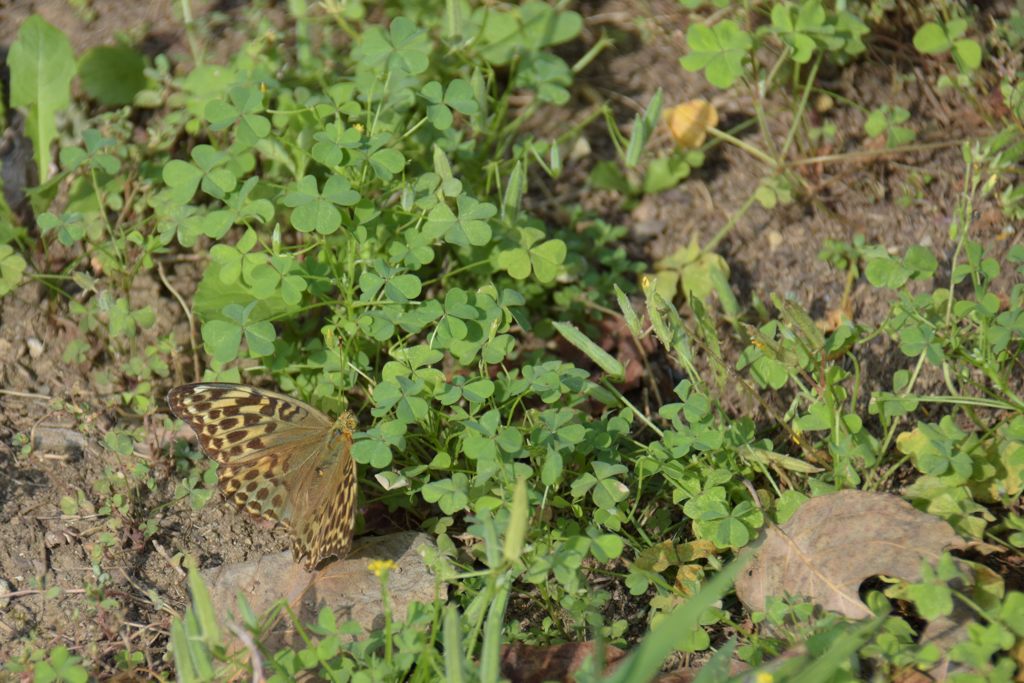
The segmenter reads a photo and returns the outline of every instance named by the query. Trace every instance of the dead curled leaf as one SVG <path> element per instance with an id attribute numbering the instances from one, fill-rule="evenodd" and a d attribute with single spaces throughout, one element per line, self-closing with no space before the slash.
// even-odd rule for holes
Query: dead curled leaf
<path id="1" fill-rule="evenodd" d="M 606 676 L 612 673 L 621 663 L 628 653 L 611 645 L 600 646 L 592 640 L 548 646 L 534 646 L 519 642 L 501 647 L 501 676 L 513 683 L 540 683 L 545 680 L 570 683 L 576 680 L 576 674 L 588 658 L 598 656 L 603 658 L 602 674 Z M 689 683 L 697 678 L 700 667 L 683 667 L 659 674 L 655 679 L 655 683 Z M 728 670 L 731 675 L 746 670 L 747 665 L 738 660 L 730 660 Z"/>
<path id="2" fill-rule="evenodd" d="M 717 111 L 713 105 L 702 99 L 694 99 L 680 104 L 666 111 L 664 116 L 672 136 L 678 145 L 685 149 L 691 149 L 699 147 L 704 143 L 708 130 L 717 126 L 719 119 Z"/>
<path id="3" fill-rule="evenodd" d="M 501 661 L 501 675 L 514 683 L 530 683 L 542 681 L 567 681 L 574 680 L 574 673 L 578 671 L 588 657 L 602 655 L 605 666 L 604 672 L 608 673 L 614 668 L 613 664 L 627 655 L 624 651 L 609 644 L 601 654 L 593 640 L 579 643 L 568 643 L 544 647 L 538 647 L 516 642 L 502 648 Z"/>
<path id="4" fill-rule="evenodd" d="M 825 609 L 856 619 L 871 617 L 872 613 L 858 596 L 859 587 L 865 579 L 878 575 L 897 577 L 910 582 L 919 580 L 922 560 L 936 562 L 944 551 L 965 546 L 964 542 L 945 521 L 917 510 L 901 498 L 887 494 L 848 490 L 811 499 L 797 510 L 783 526 L 765 529 L 755 558 L 736 584 L 737 597 L 751 610 L 763 610 L 767 596 L 800 595 Z"/>

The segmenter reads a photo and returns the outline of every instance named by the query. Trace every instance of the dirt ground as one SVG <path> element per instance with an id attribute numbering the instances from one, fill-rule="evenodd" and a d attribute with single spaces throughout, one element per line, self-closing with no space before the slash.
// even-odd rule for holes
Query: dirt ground
<path id="1" fill-rule="evenodd" d="M 195 554 L 204 567 L 286 549 L 287 538 L 214 501 L 197 514 L 184 502 L 172 503 L 174 481 L 170 423 L 162 404 L 145 420 L 103 409 L 104 399 L 122 389 L 104 381 L 104 365 L 112 360 L 100 351 L 83 365 L 62 362 L 63 349 L 80 333 L 66 311 L 66 299 L 35 283 L 0 299 L 0 563 L 0 592 L 19 591 L 0 611 L 0 662 L 15 654 L 8 648 L 35 633 L 37 646 L 64 644 L 95 656 L 124 649 L 145 650 L 165 638 L 172 615 L 183 610 L 187 596 L 181 572 L 169 559 L 180 552 Z M 959 142 L 986 129 L 975 104 L 962 101 L 952 92 L 935 92 L 929 65 L 911 46 L 909 33 L 873 43 L 874 58 L 850 66 L 828 87 L 868 108 L 887 102 L 907 108 L 920 143 L 941 143 L 911 155 L 887 156 L 806 167 L 807 180 L 817 191 L 810 202 L 748 212 L 718 249 L 731 268 L 731 282 L 742 306 L 774 294 L 793 299 L 819 319 L 840 305 L 845 276 L 816 256 L 828 238 L 849 243 L 857 233 L 898 253 L 919 243 L 947 256 L 954 249 L 947 232 L 964 177 Z M 603 98 L 611 101 L 623 126 L 662 88 L 667 104 L 702 97 L 714 102 L 728 124 L 750 113 L 747 102 L 732 100 L 677 63 L 685 47 L 684 12 L 676 2 L 611 0 L 585 3 L 575 9 L 587 16 L 583 42 L 567 49 L 583 53 L 606 30 L 616 42 L 579 76 L 571 103 L 543 117 L 536 132 L 543 136 L 582 119 Z M 762 175 L 743 152 L 731 146 L 716 147 L 705 166 L 679 187 L 626 206 L 614 193 L 588 191 L 584 178 L 596 160 L 613 157 L 601 124 L 586 129 L 591 154 L 569 162 L 568 173 L 531 207 L 552 222 L 564 219 L 555 207 L 577 203 L 608 221 L 630 227 L 629 253 L 652 263 L 692 240 L 705 243 L 752 192 Z M 180 60 L 187 55 L 183 29 L 172 0 L 132 3 L 115 0 L 91 0 L 83 13 L 64 0 L 15 1 L 0 10 L 0 54 L 5 54 L 21 21 L 35 11 L 68 34 L 77 53 L 123 34 L 151 54 L 163 51 Z M 85 505 L 71 516 L 62 511 L 61 499 L 87 493 L 111 472 L 128 472 L 141 463 L 150 468 L 152 487 L 124 492 L 142 502 L 140 517 L 159 520 L 158 532 L 145 544 L 133 518 L 124 520 L 113 546 L 100 541 L 110 531 Z M 150 303 L 160 316 L 151 336 L 175 332 L 183 350 L 187 348 L 187 327 L 182 309 L 160 282 L 138 279 L 138 303 Z M 909 361 L 880 343 L 863 362 L 864 393 L 889 385 L 893 371 Z M 864 147 L 863 112 L 840 106 L 827 114 L 840 131 L 835 144 L 820 155 Z M 884 295 L 860 279 L 852 291 L 853 318 L 876 323 L 888 308 Z M 982 206 L 975 235 L 997 259 L 1021 239 L 1022 230 L 1005 240 L 1000 223 L 985 223 L 992 207 Z M 99 444 L 114 425 L 145 430 L 147 447 L 120 458 Z M 221 2 L 195 8 L 198 16 L 214 13 L 228 34 L 235 3 Z M 172 272 L 171 283 L 187 297 L 194 289 L 199 269 L 182 267 Z M 94 576 L 90 556 L 104 551 L 109 575 Z M 90 612 L 97 591 L 115 599 L 109 611 Z M 730 408 L 739 413 L 757 413 L 757 406 L 738 395 Z M 182 360 L 158 395 L 182 380 Z M 45 590 L 56 585 L 65 590 L 55 598 Z"/>

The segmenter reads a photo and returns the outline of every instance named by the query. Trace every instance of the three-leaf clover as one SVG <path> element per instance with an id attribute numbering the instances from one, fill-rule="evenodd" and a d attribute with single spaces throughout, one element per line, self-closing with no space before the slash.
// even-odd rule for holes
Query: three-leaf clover
<path id="1" fill-rule="evenodd" d="M 256 298 L 265 299 L 277 293 L 288 304 L 294 306 L 299 304 L 308 284 L 303 274 L 302 266 L 292 254 L 279 254 L 270 257 L 268 262 L 261 263 L 252 268 L 249 277 L 251 281 L 251 291 Z"/>
<path id="2" fill-rule="evenodd" d="M 378 27 L 372 27 L 364 32 L 362 43 L 359 47 L 360 63 L 372 67 L 383 65 L 389 70 L 400 70 L 412 75 L 420 74 L 428 68 L 431 49 L 431 42 L 429 36 L 407 17 L 398 16 L 392 22 L 387 33 Z"/>
<path id="3" fill-rule="evenodd" d="M 687 32 L 687 43 L 691 52 L 680 59 L 681 66 L 689 71 L 704 70 L 706 78 L 714 86 L 725 89 L 730 87 L 743 75 L 743 65 L 752 45 L 752 40 L 749 34 L 741 29 L 735 21 L 724 20 L 711 27 L 701 24 L 692 24 Z"/>
<path id="4" fill-rule="evenodd" d="M 939 54 L 952 50 L 954 58 L 960 68 L 965 71 L 977 69 L 981 65 L 982 53 L 981 47 L 978 42 L 972 39 L 961 37 L 966 33 L 968 26 L 967 20 L 963 18 L 956 18 L 944 23 L 927 22 L 917 30 L 912 41 L 918 51 L 924 54 Z"/>
<path id="5" fill-rule="evenodd" d="M 337 231 L 341 224 L 341 212 L 335 207 L 356 205 L 360 198 L 360 194 L 352 189 L 347 179 L 339 175 L 331 175 L 324 185 L 322 192 L 318 190 L 316 178 L 308 174 L 296 183 L 295 190 L 286 195 L 282 200 L 284 204 L 295 209 L 292 214 L 292 225 L 301 232 L 316 232 L 327 235 Z"/>
<path id="6" fill-rule="evenodd" d="M 195 147 L 191 153 L 193 163 L 177 159 L 169 161 L 164 167 L 162 173 L 163 179 L 170 189 L 170 196 L 176 201 L 183 204 L 188 202 L 199 187 L 208 194 L 221 200 L 236 188 L 237 181 L 235 174 L 227 168 L 222 168 L 231 159 L 226 153 L 218 151 L 210 145 L 203 144 Z"/>
<path id="7" fill-rule="evenodd" d="M 235 245 L 221 244 L 214 245 L 210 251 L 210 259 L 221 266 L 219 277 L 224 284 L 230 284 L 237 281 L 244 276 L 247 281 L 251 281 L 252 272 L 255 267 L 266 262 L 266 255 L 261 252 L 250 253 L 257 243 L 258 238 L 256 232 L 248 228 L 243 235 Z"/>
<path id="8" fill-rule="evenodd" d="M 825 32 L 832 27 L 825 26 L 826 14 L 825 9 L 818 0 L 810 0 L 796 7 L 786 3 L 776 4 L 771 10 L 772 26 L 783 42 L 791 48 L 793 61 L 799 64 L 807 64 L 810 60 L 816 45 L 814 34 Z"/>
<path id="9" fill-rule="evenodd" d="M 116 149 L 117 143 L 113 138 L 105 137 L 98 131 L 94 129 L 87 129 L 81 134 L 86 149 L 78 147 L 65 147 L 60 150 L 59 157 L 62 167 L 67 171 L 73 170 L 84 164 L 88 163 L 90 169 L 101 171 L 109 175 L 115 175 L 121 168 L 120 159 L 106 151 Z"/>
<path id="10" fill-rule="evenodd" d="M 427 112 L 427 117 L 437 130 L 446 130 L 451 127 L 453 120 L 452 109 L 467 116 L 475 115 L 479 110 L 479 105 L 473 95 L 472 88 L 468 82 L 462 79 L 456 79 L 449 83 L 447 89 L 443 89 L 440 82 L 432 81 L 426 84 L 421 91 L 421 96 L 428 101 Z"/>
<path id="11" fill-rule="evenodd" d="M 213 359 L 220 363 L 227 363 L 238 357 L 243 336 L 247 344 L 251 355 L 257 357 L 268 355 L 273 352 L 276 332 L 272 322 L 265 320 L 251 320 L 250 315 L 257 304 L 254 300 L 244 307 L 238 304 L 229 304 L 223 308 L 222 313 L 225 319 L 209 320 L 202 325 L 202 335 L 205 346 Z"/>
<path id="12" fill-rule="evenodd" d="M 500 253 L 497 260 L 499 267 L 503 268 L 514 278 L 520 280 L 526 279 L 532 271 L 540 282 L 545 283 L 553 281 L 559 272 L 567 253 L 566 243 L 559 239 L 543 240 L 546 236 L 543 231 L 533 227 L 519 228 L 520 246 Z"/>
<path id="13" fill-rule="evenodd" d="M 228 101 L 218 99 L 210 101 L 206 106 L 204 114 L 213 131 L 224 130 L 235 125 L 236 140 L 245 147 L 250 147 L 269 134 L 271 129 L 270 120 L 258 113 L 263 111 L 263 96 L 257 88 L 250 86 L 234 86 L 228 92 Z"/>
<path id="14" fill-rule="evenodd" d="M 458 216 L 445 204 L 439 204 L 431 210 L 423 229 L 425 234 L 432 238 L 443 237 L 447 242 L 460 246 L 482 246 L 490 242 L 492 234 L 491 228 L 487 220 L 497 214 L 497 209 L 493 204 L 482 202 L 463 194 L 457 198 Z"/>

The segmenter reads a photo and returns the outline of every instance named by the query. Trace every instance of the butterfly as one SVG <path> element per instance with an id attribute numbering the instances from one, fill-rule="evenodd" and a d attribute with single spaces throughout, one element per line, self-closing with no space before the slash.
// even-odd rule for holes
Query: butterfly
<path id="1" fill-rule="evenodd" d="M 247 512 L 282 523 L 291 532 L 293 557 L 311 570 L 330 557 L 343 558 L 349 551 L 353 537 L 357 483 L 355 465 L 350 452 L 356 421 L 347 411 L 334 420 L 308 404 L 279 393 L 238 384 L 220 383 L 196 383 L 174 387 L 166 398 L 173 414 L 187 423 L 197 435 L 203 453 L 219 462 L 219 483 L 224 495 Z"/>

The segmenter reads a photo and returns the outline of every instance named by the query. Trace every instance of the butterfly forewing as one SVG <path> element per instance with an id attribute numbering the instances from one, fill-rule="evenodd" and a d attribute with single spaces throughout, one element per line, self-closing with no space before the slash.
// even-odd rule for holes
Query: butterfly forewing
<path id="1" fill-rule="evenodd" d="M 285 395 L 241 385 L 217 383 L 200 383 L 178 386 L 169 393 L 168 402 L 174 414 L 188 423 L 196 433 L 205 453 L 220 463 L 219 476 L 222 491 L 240 507 L 254 514 L 282 521 L 292 532 L 294 556 L 312 567 L 328 557 L 343 556 L 350 546 L 354 524 L 356 473 L 350 454 L 351 436 L 356 424 L 350 415 L 344 414 L 335 422 L 313 407 Z"/>

